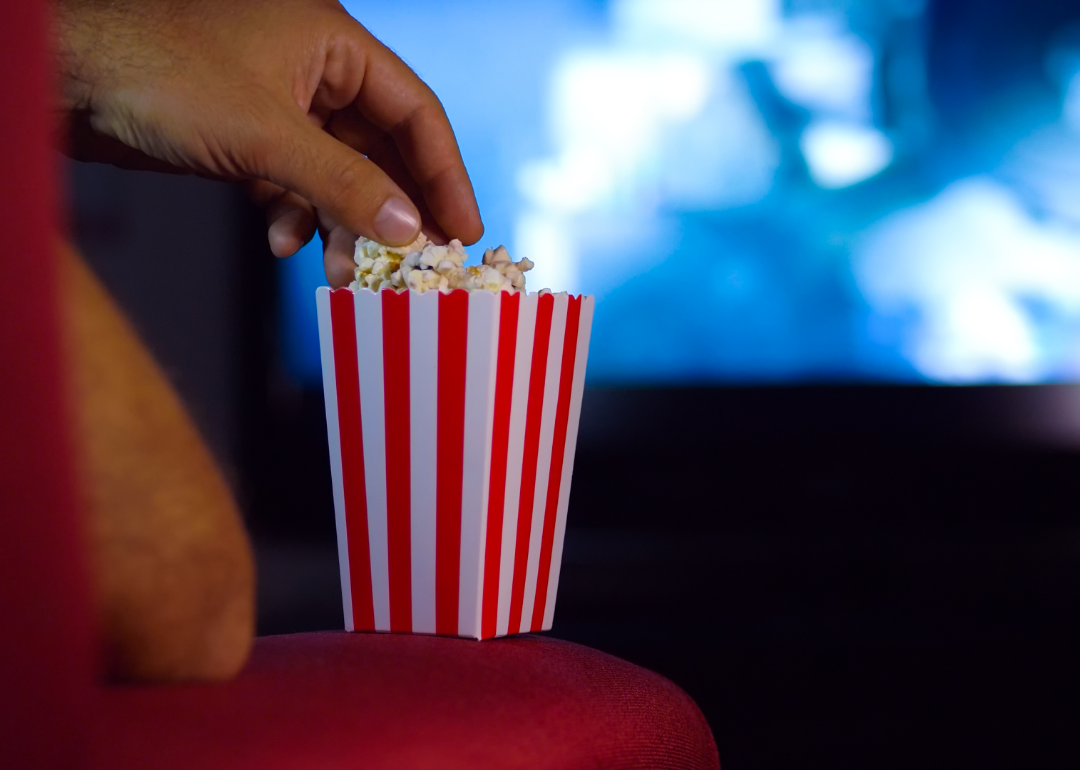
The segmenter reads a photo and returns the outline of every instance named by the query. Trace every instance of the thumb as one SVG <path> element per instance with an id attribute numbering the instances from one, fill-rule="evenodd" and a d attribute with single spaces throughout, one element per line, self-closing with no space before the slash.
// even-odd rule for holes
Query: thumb
<path id="1" fill-rule="evenodd" d="M 412 242 L 420 232 L 421 222 L 419 211 L 397 184 L 380 168 L 361 154 L 306 120 L 290 122 L 294 130 L 268 145 L 259 164 L 260 176 L 300 195 L 354 233 L 365 236 L 385 245 L 398 246 Z"/>

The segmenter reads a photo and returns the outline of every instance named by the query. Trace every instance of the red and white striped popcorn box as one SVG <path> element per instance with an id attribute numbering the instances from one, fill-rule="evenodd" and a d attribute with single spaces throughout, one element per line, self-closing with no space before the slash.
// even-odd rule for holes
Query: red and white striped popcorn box
<path id="1" fill-rule="evenodd" d="M 453 291 L 424 293 L 321 288 L 316 292 L 345 625 L 347 630 L 439 634 L 483 639 L 550 628 L 556 598 L 594 302 L 591 296 Z"/>

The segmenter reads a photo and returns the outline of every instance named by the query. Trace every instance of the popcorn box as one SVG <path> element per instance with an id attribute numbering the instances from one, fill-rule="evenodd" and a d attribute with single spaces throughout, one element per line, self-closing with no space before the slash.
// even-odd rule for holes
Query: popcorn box
<path id="1" fill-rule="evenodd" d="M 345 623 L 347 630 L 439 634 L 483 639 L 551 628 L 556 595 L 594 303 L 593 297 L 480 291 L 404 292 L 320 288 L 316 294 Z"/>

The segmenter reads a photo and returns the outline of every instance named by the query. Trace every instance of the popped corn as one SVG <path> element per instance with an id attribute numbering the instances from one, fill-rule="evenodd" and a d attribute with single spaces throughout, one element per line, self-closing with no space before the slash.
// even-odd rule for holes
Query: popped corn
<path id="1" fill-rule="evenodd" d="M 354 255 L 356 266 L 351 289 L 368 288 L 376 292 L 388 288 L 396 290 L 411 289 L 421 293 L 431 290 L 448 291 L 461 288 L 467 291 L 483 290 L 492 291 L 525 291 L 525 274 L 535 266 L 528 258 L 513 262 L 504 246 L 486 250 L 481 265 L 465 267 L 467 256 L 461 243 L 457 238 L 444 246 L 433 244 L 421 233 L 414 242 L 404 247 L 388 247 L 363 237 L 358 238 Z"/>

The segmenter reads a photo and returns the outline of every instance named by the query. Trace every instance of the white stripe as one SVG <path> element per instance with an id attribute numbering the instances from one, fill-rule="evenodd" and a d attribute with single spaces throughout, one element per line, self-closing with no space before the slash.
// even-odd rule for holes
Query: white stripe
<path id="1" fill-rule="evenodd" d="M 348 632 L 354 630 L 345 510 L 339 419 L 337 400 L 336 369 L 334 355 L 332 320 L 330 305 L 330 289 L 321 286 L 316 293 L 325 405 L 337 538 L 337 543 L 345 628 Z"/>
<path id="2" fill-rule="evenodd" d="M 463 457 L 462 523 L 458 634 L 479 639 L 481 635 L 485 541 L 491 460 L 495 381 L 497 366 L 501 295 L 487 292 L 474 292 L 469 295 Z"/>
<path id="3" fill-rule="evenodd" d="M 414 633 L 436 633 L 436 600 L 435 573 L 436 551 L 436 521 L 438 357 L 438 310 L 439 292 L 411 293 L 409 297 L 410 433 L 411 464 L 410 468 L 412 629 Z"/>
<path id="4" fill-rule="evenodd" d="M 550 469 L 561 365 L 568 300 L 567 294 L 554 295 L 546 368 L 537 462 L 536 483 L 534 492 L 531 528 L 520 631 L 525 633 L 531 629 L 532 615 L 534 605 Z"/>
<path id="5" fill-rule="evenodd" d="M 581 303 L 577 349 L 575 358 L 574 379 L 572 388 L 561 484 L 548 590 L 542 629 L 547 630 L 551 629 L 560 573 L 568 505 L 576 448 L 593 314 L 594 300 L 593 296 L 583 296 Z"/>
<path id="6" fill-rule="evenodd" d="M 496 635 L 508 634 L 510 605 L 516 543 L 517 525 L 524 445 L 524 437 L 537 303 L 537 295 L 523 295 L 520 300 L 510 421 L 505 495 L 504 502 L 503 537 L 500 570 L 499 594 Z"/>
<path id="7" fill-rule="evenodd" d="M 380 631 L 390 631 L 385 443 L 385 416 L 382 341 L 382 308 L 380 295 L 366 289 L 355 291 L 355 307 L 365 466 L 365 474 L 368 508 L 368 522 L 375 628 Z"/>

